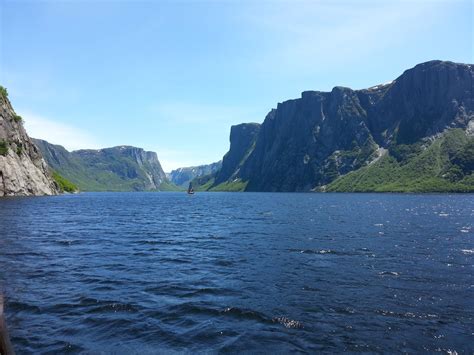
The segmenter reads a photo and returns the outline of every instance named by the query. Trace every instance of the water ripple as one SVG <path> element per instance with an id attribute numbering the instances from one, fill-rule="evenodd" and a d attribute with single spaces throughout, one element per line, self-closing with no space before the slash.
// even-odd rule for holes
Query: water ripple
<path id="1" fill-rule="evenodd" d="M 320 194 L 198 193 L 191 198 L 183 193 L 86 193 L 77 195 L 37 198 L 0 199 L 0 288 L 5 292 L 7 321 L 17 353 L 219 353 L 321 353 L 362 352 L 411 353 L 445 351 L 472 354 L 472 323 L 474 312 L 471 303 L 473 286 L 472 195 Z"/>

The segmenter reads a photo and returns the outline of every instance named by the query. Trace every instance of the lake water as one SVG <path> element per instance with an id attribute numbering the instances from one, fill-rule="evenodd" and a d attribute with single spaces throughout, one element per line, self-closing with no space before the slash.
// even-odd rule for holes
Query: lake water
<path id="1" fill-rule="evenodd" d="M 6 299 L 7 320 L 13 344 L 18 353 L 65 352 L 171 353 L 176 352 L 264 352 L 417 351 L 472 352 L 474 348 L 474 195 L 326 194 L 220 193 L 198 193 L 192 196 L 181 193 L 85 193 L 53 197 L 0 199 L 0 280 Z"/>

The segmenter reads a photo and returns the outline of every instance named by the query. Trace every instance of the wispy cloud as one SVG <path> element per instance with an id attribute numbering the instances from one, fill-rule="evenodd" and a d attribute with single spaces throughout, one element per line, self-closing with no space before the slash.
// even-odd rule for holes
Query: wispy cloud
<path id="1" fill-rule="evenodd" d="M 86 131 L 69 124 L 62 123 L 57 120 L 49 118 L 30 112 L 21 110 L 16 110 L 21 114 L 25 121 L 25 127 L 30 137 L 42 139 L 54 144 L 58 144 L 63 146 L 70 151 L 73 150 L 88 148 L 96 149 L 100 147 L 99 141 L 90 133 Z"/>
<path id="2" fill-rule="evenodd" d="M 164 103 L 151 104 L 150 111 L 154 114 L 158 115 L 161 119 L 170 122 L 181 124 L 197 124 L 220 123 L 229 124 L 229 122 L 245 122 L 257 119 L 260 121 L 261 119 L 256 112 L 247 107 L 241 107 L 226 105 L 186 103 L 187 102 L 168 102 Z"/>
<path id="3" fill-rule="evenodd" d="M 262 45 L 266 50 L 258 53 L 259 70 L 273 71 L 277 68 L 294 68 L 298 72 L 309 69 L 314 69 L 314 65 L 326 68 L 351 63 L 354 59 L 368 58 L 390 46 L 403 43 L 406 39 L 406 35 L 429 27 L 443 13 L 443 9 L 450 2 L 436 1 L 405 1 L 391 2 L 369 1 L 362 2 L 363 6 L 358 2 L 299 1 L 296 6 L 294 2 L 283 1 L 275 4 L 263 2 L 263 8 L 248 15 L 247 19 L 256 32 L 266 34 L 262 39 Z M 261 16 L 263 11 L 266 16 Z"/>

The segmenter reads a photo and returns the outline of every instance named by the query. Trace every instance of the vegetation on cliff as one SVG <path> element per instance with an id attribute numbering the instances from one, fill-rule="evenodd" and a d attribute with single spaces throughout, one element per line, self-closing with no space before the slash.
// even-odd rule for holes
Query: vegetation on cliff
<path id="1" fill-rule="evenodd" d="M 4 97 L 2 98 L 7 98 L 8 96 L 8 92 L 6 88 L 0 85 L 0 96 Z"/>
<path id="2" fill-rule="evenodd" d="M 336 192 L 474 192 L 474 137 L 466 135 L 462 129 L 453 129 L 448 131 L 439 138 L 423 143 L 419 142 L 411 145 L 392 145 L 386 154 L 374 163 L 343 176 L 328 185 L 324 190 Z"/>
<path id="3" fill-rule="evenodd" d="M 79 191 L 79 190 L 76 185 L 71 182 L 60 175 L 57 172 L 53 171 L 52 176 L 54 180 L 57 184 L 58 185 L 61 192 L 74 193 Z"/>
<path id="4" fill-rule="evenodd" d="M 0 155 L 5 156 L 8 152 L 8 145 L 6 141 L 4 140 L 0 140 Z"/>

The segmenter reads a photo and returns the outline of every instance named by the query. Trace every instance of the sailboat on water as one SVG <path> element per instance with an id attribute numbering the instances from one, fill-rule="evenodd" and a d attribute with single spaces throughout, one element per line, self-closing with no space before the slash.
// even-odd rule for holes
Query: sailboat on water
<path id="1" fill-rule="evenodd" d="M 189 194 L 194 194 L 194 190 L 191 182 L 190 181 L 189 186 L 187 192 Z"/>

